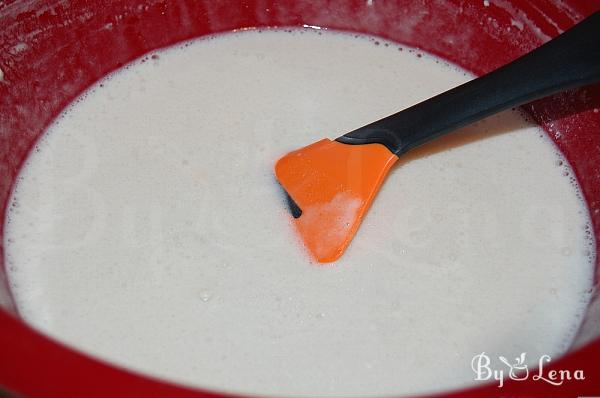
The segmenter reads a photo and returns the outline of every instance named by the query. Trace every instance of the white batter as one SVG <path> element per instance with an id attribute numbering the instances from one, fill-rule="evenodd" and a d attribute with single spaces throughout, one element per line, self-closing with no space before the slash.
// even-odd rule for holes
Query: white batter
<path id="1" fill-rule="evenodd" d="M 22 172 L 14 192 L 5 237 L 11 284 L 20 312 L 28 322 L 54 337 L 106 359 L 165 378 L 221 390 L 289 396 L 352 396 L 406 394 L 441 390 L 472 383 L 471 357 L 481 352 L 513 358 L 525 351 L 534 363 L 541 354 L 558 355 L 570 346 L 588 301 L 593 258 L 587 210 L 570 170 L 548 138 L 514 112 L 504 113 L 408 154 L 395 166 L 348 251 L 338 263 L 322 266 L 311 264 L 297 239 L 273 173 L 274 161 L 287 152 L 324 137 L 332 138 L 468 80 L 467 75 L 437 59 L 381 40 L 320 31 L 248 31 L 188 43 L 136 62 L 103 81 L 70 107 L 37 145 Z"/>

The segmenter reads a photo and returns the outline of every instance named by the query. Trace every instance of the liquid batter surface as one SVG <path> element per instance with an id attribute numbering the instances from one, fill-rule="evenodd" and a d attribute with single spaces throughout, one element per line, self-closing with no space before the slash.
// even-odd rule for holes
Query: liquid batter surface
<path id="1" fill-rule="evenodd" d="M 588 214 L 571 171 L 549 139 L 515 112 L 502 113 L 404 156 L 390 174 L 347 252 L 336 264 L 314 265 L 301 247 L 272 171 L 276 158 L 323 137 L 333 138 L 468 80 L 469 76 L 433 57 L 377 39 L 329 32 L 282 31 L 243 32 L 190 42 L 137 61 L 92 88 L 54 123 L 27 160 L 14 191 L 6 225 L 5 246 L 11 284 L 21 315 L 36 328 L 94 355 L 158 376 L 218 390 L 288 396 L 336 396 L 399 395 L 442 390 L 472 383 L 471 358 L 481 352 L 513 358 L 524 352 L 535 361 L 541 354 L 560 355 L 572 341 L 588 301 L 592 272 Z"/>

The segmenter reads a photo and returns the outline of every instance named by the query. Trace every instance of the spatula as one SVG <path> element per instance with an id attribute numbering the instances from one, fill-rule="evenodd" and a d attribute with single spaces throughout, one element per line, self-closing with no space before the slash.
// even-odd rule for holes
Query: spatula
<path id="1" fill-rule="evenodd" d="M 382 119 L 350 132 L 334 140 L 324 139 L 285 155 L 275 164 L 275 175 L 288 196 L 288 203 L 301 239 L 312 256 L 319 262 L 332 262 L 340 257 L 349 244 L 388 172 L 399 156 L 416 147 L 461 127 L 506 109 L 526 103 L 560 91 L 600 81 L 600 12 L 596 12 L 566 32 L 518 59 L 492 72 Z"/>

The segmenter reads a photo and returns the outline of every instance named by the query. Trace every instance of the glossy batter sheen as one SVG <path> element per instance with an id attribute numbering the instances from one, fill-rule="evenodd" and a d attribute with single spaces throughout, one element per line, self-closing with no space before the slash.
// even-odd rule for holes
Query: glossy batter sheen
<path id="1" fill-rule="evenodd" d="M 16 185 L 6 225 L 6 251 L 12 288 L 22 317 L 40 330 L 94 355 L 158 376 L 218 390 L 288 396 L 335 396 L 396 395 L 435 391 L 474 383 L 470 360 L 478 353 L 513 358 L 524 352 L 533 363 L 543 354 L 557 356 L 570 345 L 589 298 L 592 273 L 588 214 L 571 171 L 549 139 L 514 112 L 506 112 L 404 156 L 393 169 L 346 254 L 336 263 L 323 266 L 312 264 L 297 239 L 273 173 L 274 161 L 285 153 L 324 137 L 332 138 L 468 80 L 469 76 L 433 57 L 377 39 L 320 31 L 246 31 L 192 42 L 141 59 L 96 85 L 61 116 L 33 150 Z"/>

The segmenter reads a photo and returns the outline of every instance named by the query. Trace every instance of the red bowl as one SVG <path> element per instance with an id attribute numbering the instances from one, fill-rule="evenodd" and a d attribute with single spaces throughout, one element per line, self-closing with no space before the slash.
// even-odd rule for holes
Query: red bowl
<path id="1" fill-rule="evenodd" d="M 11 188 L 19 169 L 36 139 L 69 102 L 102 76 L 149 51 L 202 35 L 250 27 L 296 26 L 310 25 L 371 34 L 419 48 L 447 59 L 477 74 L 485 73 L 515 58 L 557 35 L 600 7 L 598 0 L 491 0 L 487 1 L 349 0 L 258 0 L 254 1 L 166 0 L 73 1 L 7 0 L 0 3 L 0 104 L 0 200 L 3 218 Z M 0 256 L 0 385 L 19 394 L 32 397 L 110 396 L 177 397 L 205 397 L 222 395 L 172 384 L 138 374 L 89 357 L 49 338 L 32 329 L 20 320 L 7 284 L 2 255 Z M 596 242 L 600 242 L 600 84 L 555 96 L 524 107 L 534 119 L 543 126 L 573 166 L 591 213 Z M 448 397 L 509 396 L 567 396 L 600 395 L 600 298 L 594 297 L 574 345 L 567 354 L 543 370 L 546 376 L 551 369 L 582 370 L 586 380 L 567 380 L 559 388 L 541 380 L 507 381 L 501 389 L 494 383 L 440 395 Z"/>

